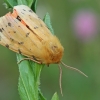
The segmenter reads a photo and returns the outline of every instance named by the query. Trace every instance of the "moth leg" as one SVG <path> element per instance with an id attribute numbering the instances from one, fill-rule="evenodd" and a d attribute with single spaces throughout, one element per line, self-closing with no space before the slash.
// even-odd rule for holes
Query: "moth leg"
<path id="1" fill-rule="evenodd" d="M 17 64 L 18 64 L 25 60 L 30 60 L 35 62 L 39 64 L 43 64 L 42 63 L 38 61 L 31 58 L 24 58 L 17 62 Z"/>

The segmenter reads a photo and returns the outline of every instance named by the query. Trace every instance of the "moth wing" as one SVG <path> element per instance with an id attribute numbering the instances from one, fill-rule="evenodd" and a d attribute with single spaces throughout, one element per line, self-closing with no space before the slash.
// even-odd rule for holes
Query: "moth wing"
<path id="1" fill-rule="evenodd" d="M 23 5 L 18 5 L 20 6 L 15 6 L 14 8 L 17 12 L 18 14 L 23 20 L 30 28 L 31 29 L 35 32 L 33 33 L 36 33 L 40 38 L 41 36 L 43 40 L 47 40 L 51 38 L 49 37 L 52 37 L 52 35 L 50 31 L 45 24 L 32 10 L 27 6 Z"/>
<path id="2" fill-rule="evenodd" d="M 19 21 L 15 18 L 14 18 L 10 13 L 0 18 L 0 44 L 7 47 L 13 51 L 19 53 L 20 53 L 26 56 L 31 57 L 37 57 L 35 58 L 40 59 L 38 55 L 39 55 L 40 50 L 39 47 L 41 47 L 41 43 L 40 43 L 31 31 Z M 39 42 L 38 44 L 40 45 L 38 48 L 37 42 Z M 32 39 L 30 38 L 31 36 L 32 38 Z M 28 35 L 30 36 L 27 36 Z"/>

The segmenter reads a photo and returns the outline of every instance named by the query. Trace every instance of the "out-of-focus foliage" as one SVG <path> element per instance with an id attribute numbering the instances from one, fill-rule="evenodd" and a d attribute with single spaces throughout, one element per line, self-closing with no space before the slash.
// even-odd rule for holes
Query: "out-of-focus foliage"
<path id="1" fill-rule="evenodd" d="M 99 28 L 100 24 L 100 14 L 99 16 L 100 10 L 100 1 L 98 0 L 40 0 L 38 1 L 37 14 L 42 18 L 48 11 L 51 17 L 53 27 L 55 34 L 60 40 L 65 49 L 63 58 L 62 60 L 68 65 L 79 68 L 81 70 L 90 77 L 86 78 L 79 74 L 73 71 L 68 70 L 63 67 L 63 75 L 62 84 L 64 97 L 60 97 L 59 100 L 99 100 L 100 98 L 100 77 L 99 79 L 100 71 L 100 32 Z M 9 50 L 4 47 L 0 46 L 0 100 L 20 100 L 19 97 L 17 89 L 18 78 L 19 74 L 18 69 L 16 62 L 16 54 Z M 50 65 L 50 67 L 46 67 L 42 70 L 41 83 L 41 89 L 44 94 L 48 100 L 52 98 L 51 97 L 54 93 L 56 90 L 60 96 L 59 84 L 58 77 L 59 79 L 59 71 L 57 67 L 57 65 Z M 0 0 L 0 16 L 3 16 L 7 11 L 2 5 L 3 0 Z"/>

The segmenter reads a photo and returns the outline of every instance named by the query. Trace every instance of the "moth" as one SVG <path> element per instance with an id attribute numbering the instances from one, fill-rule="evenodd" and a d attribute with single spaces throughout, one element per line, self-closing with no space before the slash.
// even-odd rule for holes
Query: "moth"
<path id="1" fill-rule="evenodd" d="M 26 59 L 27 59 L 31 60 L 40 64 L 44 64 L 48 65 L 54 63 L 59 65 L 60 63 L 67 67 L 75 70 L 86 76 L 84 73 L 77 69 L 66 65 L 61 61 L 63 55 L 64 49 L 59 40 L 56 36 L 52 34 L 44 22 L 27 6 L 23 5 L 17 5 L 19 6 L 15 6 L 13 10 L 13 13 L 10 12 L 8 13 L 4 16 L 0 18 L 0 44 L 17 53 L 19 53 L 27 57 Z M 61 74 L 60 76 L 60 82 L 61 80 Z M 61 84 L 60 87 L 61 89 Z M 60 69 L 61 71 L 61 68 Z"/>

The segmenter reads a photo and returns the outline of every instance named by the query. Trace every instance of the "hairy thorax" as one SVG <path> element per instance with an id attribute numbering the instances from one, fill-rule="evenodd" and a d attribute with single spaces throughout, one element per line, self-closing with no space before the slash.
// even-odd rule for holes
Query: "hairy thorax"
<path id="1" fill-rule="evenodd" d="M 45 50 L 44 55 L 45 59 L 44 57 L 44 62 L 42 63 L 48 64 L 55 63 L 59 63 L 61 60 L 63 54 L 64 48 L 63 47 L 57 38 L 54 36 L 54 37 L 48 40 L 45 44 Z"/>

